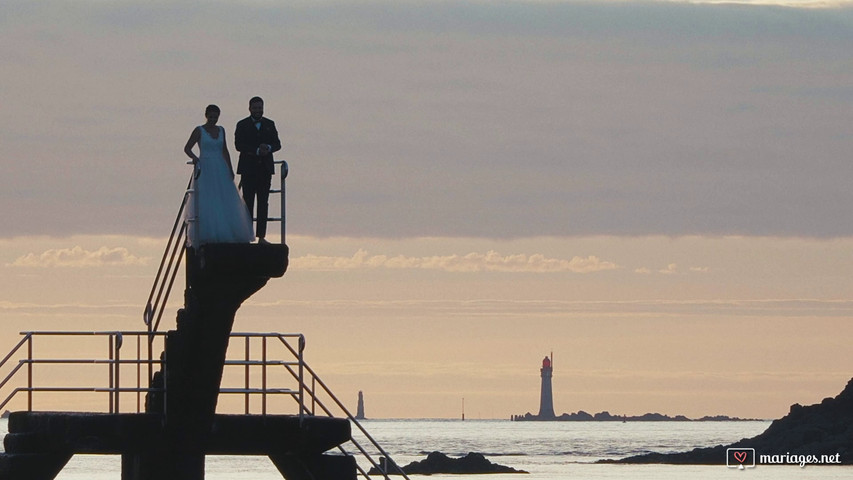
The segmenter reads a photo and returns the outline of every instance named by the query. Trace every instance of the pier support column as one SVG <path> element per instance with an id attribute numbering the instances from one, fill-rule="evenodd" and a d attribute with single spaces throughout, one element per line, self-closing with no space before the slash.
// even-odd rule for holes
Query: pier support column
<path id="1" fill-rule="evenodd" d="M 286 270 L 288 250 L 286 245 L 212 244 L 199 248 L 187 247 L 185 305 L 178 317 L 177 329 L 169 332 L 166 342 L 165 356 L 165 398 L 163 403 L 165 446 L 152 446 L 153 450 L 123 459 L 129 476 L 123 480 L 152 480 L 157 479 L 204 480 L 204 453 L 215 414 L 228 343 L 237 310 L 246 299 L 265 286 L 270 278 L 282 276 Z"/>
<path id="2" fill-rule="evenodd" d="M 161 450 L 157 452 L 149 451 L 142 453 L 122 453 L 121 480 L 187 480 L 204 479 L 205 459 L 205 452 L 173 451 Z"/>

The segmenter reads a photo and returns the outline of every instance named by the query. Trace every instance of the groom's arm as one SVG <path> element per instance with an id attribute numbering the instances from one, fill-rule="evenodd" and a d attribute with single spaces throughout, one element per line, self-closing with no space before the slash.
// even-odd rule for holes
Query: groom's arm
<path id="1" fill-rule="evenodd" d="M 250 143 L 249 138 L 246 134 L 245 123 L 244 121 L 239 121 L 235 128 L 235 147 L 238 152 L 255 154 L 257 146 Z"/>
<path id="2" fill-rule="evenodd" d="M 270 147 L 270 153 L 273 153 L 277 151 L 281 150 L 282 146 L 279 137 L 275 124 L 272 120 L 269 121 L 270 127 L 270 137 L 268 143 Z"/>

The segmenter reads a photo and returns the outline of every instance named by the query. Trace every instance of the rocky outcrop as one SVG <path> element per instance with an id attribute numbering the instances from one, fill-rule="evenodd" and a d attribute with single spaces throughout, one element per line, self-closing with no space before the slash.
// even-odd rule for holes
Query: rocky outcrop
<path id="1" fill-rule="evenodd" d="M 826 398 L 821 403 L 809 406 L 792 405 L 788 414 L 784 417 L 773 422 L 766 431 L 755 437 L 741 440 L 729 445 L 695 449 L 691 451 L 670 454 L 650 453 L 614 461 L 604 461 L 604 463 L 623 463 L 646 464 L 651 463 L 674 464 L 699 464 L 718 465 L 725 462 L 727 448 L 754 448 L 757 455 L 785 456 L 786 455 L 809 456 L 813 455 L 819 458 L 824 455 L 833 456 L 838 455 L 841 464 L 853 466 L 853 379 L 851 379 L 843 391 L 834 398 Z"/>
<path id="2" fill-rule="evenodd" d="M 464 457 L 454 459 L 440 452 L 431 452 L 425 460 L 413 462 L 401 468 L 405 474 L 420 474 L 424 475 L 437 474 L 468 474 L 529 473 L 524 471 L 505 466 L 492 463 L 480 453 L 469 453 Z M 379 475 L 383 474 L 377 468 L 370 469 L 369 475 Z M 388 474 L 399 474 L 394 467 L 388 469 Z"/>
<path id="3" fill-rule="evenodd" d="M 566 413 L 554 418 L 543 418 L 540 416 L 529 413 L 512 417 L 512 421 L 631 421 L 654 422 L 666 421 L 754 421 L 751 419 L 742 419 L 737 417 L 717 416 L 706 416 L 699 419 L 691 419 L 683 415 L 677 415 L 673 417 L 658 413 L 648 413 L 637 416 L 613 415 L 606 411 L 600 412 L 593 415 L 582 410 L 575 413 Z"/>

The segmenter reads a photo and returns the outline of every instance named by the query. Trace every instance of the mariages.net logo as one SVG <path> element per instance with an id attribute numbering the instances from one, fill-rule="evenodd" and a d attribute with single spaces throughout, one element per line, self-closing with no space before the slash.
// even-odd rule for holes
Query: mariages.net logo
<path id="1" fill-rule="evenodd" d="M 729 468 L 735 468 L 741 470 L 755 468 L 756 464 L 777 465 L 798 465 L 803 469 L 806 465 L 815 464 L 841 464 L 840 453 L 818 455 L 778 454 L 769 455 L 763 454 L 757 456 L 754 448 L 728 448 L 726 452 L 726 466 Z"/>
<path id="2" fill-rule="evenodd" d="M 742 470 L 748 468 L 754 468 L 756 465 L 756 461 L 755 450 L 752 448 L 728 448 L 726 456 L 726 465 L 730 468 L 737 468 Z"/>

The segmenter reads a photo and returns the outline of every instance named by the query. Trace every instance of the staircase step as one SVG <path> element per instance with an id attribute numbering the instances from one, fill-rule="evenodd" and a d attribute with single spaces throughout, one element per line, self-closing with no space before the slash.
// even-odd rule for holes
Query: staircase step
<path id="1" fill-rule="evenodd" d="M 42 435 L 35 433 L 8 433 L 4 439 L 5 453 L 10 454 L 44 453 L 54 451 L 55 447 L 49 444 L 49 439 Z"/>

